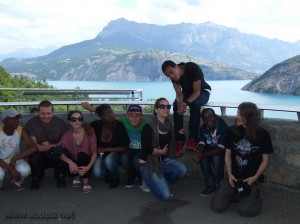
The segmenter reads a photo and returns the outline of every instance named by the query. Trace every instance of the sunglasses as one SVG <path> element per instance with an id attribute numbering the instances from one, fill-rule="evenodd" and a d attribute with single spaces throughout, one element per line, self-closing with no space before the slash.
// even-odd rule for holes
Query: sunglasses
<path id="1" fill-rule="evenodd" d="M 79 117 L 77 118 L 75 117 L 71 117 L 70 120 L 70 122 L 76 122 L 77 121 L 82 122 L 83 121 L 83 117 Z"/>
<path id="2" fill-rule="evenodd" d="M 167 105 L 161 104 L 157 107 L 160 109 L 165 109 L 166 107 L 169 111 L 171 109 L 171 105 Z"/>

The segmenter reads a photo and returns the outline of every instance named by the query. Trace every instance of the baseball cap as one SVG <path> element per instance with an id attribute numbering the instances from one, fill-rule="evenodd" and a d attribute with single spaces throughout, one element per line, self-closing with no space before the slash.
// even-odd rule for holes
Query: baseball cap
<path id="1" fill-rule="evenodd" d="M 2 112 L 2 120 L 3 120 L 8 117 L 13 118 L 11 117 L 21 116 L 21 114 L 17 111 L 13 109 L 8 109 Z"/>
<path id="2" fill-rule="evenodd" d="M 240 196 L 241 197 L 246 197 L 250 195 L 251 193 L 251 186 L 250 186 L 245 182 L 243 182 L 243 180 L 238 179 L 236 183 L 235 182 L 234 187 L 236 195 Z"/>
<path id="3" fill-rule="evenodd" d="M 142 109 L 140 105 L 130 105 L 128 108 L 127 113 L 141 113 L 142 115 Z"/>

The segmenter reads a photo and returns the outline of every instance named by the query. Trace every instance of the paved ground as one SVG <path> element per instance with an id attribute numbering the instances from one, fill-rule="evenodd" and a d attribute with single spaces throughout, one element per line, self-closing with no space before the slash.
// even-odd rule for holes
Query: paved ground
<path id="1" fill-rule="evenodd" d="M 10 183 L 6 180 L 4 189 L 0 194 L 0 223 L 20 223 L 24 224 L 29 223 L 60 223 L 85 224 L 94 223 L 117 224 L 192 224 L 200 223 L 207 224 L 264 224 L 268 223 L 273 224 L 285 223 L 294 224 L 299 223 L 300 205 L 300 191 L 280 187 L 268 184 L 264 184 L 262 190 L 264 197 L 264 204 L 262 212 L 259 216 L 252 218 L 246 218 L 242 217 L 237 213 L 236 204 L 233 204 L 228 210 L 221 214 L 216 214 L 210 210 L 210 202 L 211 196 L 201 198 L 200 193 L 204 186 L 203 180 L 194 176 L 188 176 L 183 180 L 174 186 L 174 196 L 170 201 L 164 202 L 157 199 L 150 193 L 143 192 L 138 186 L 129 189 L 124 187 L 125 177 L 122 176 L 121 185 L 116 189 L 110 189 L 100 180 L 92 179 L 93 192 L 87 194 L 83 194 L 80 189 L 71 188 L 71 179 L 68 179 L 68 186 L 63 189 L 57 189 L 54 178 L 50 177 L 46 177 L 40 190 L 34 191 L 27 188 L 20 192 L 16 192 L 11 188 Z"/>

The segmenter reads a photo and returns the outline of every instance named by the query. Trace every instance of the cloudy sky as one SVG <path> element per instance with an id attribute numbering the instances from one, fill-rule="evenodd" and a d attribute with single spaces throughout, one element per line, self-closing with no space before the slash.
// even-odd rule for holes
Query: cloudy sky
<path id="1" fill-rule="evenodd" d="M 209 21 L 221 25 L 229 27 L 236 28 L 241 32 L 249 34 L 255 34 L 270 38 L 277 38 L 285 41 L 294 42 L 300 39 L 300 2 L 296 0 L 0 0 L 0 54 L 5 54 L 13 51 L 19 48 L 45 48 L 49 46 L 59 47 L 89 39 L 95 38 L 98 33 L 111 21 L 122 17 L 132 21 L 161 25 L 176 24 L 184 22 L 197 24 Z"/>

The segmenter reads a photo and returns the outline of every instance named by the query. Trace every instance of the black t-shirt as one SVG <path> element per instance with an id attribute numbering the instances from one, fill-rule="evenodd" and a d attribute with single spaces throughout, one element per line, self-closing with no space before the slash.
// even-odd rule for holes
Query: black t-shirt
<path id="1" fill-rule="evenodd" d="M 259 128 L 257 132 L 257 138 L 255 142 L 251 143 L 246 139 L 244 137 L 245 130 L 242 126 L 238 127 L 236 132 L 234 125 L 229 130 L 226 147 L 227 149 L 231 150 L 232 170 L 232 174 L 238 179 L 244 179 L 255 175 L 261 163 L 263 154 L 269 154 L 273 153 L 273 148 L 271 140 L 269 135 L 267 131 L 263 128 Z"/>
<path id="2" fill-rule="evenodd" d="M 205 82 L 204 75 L 200 67 L 196 64 L 192 62 L 188 62 L 186 63 L 182 63 L 179 65 L 184 67 L 185 73 L 178 81 L 172 81 L 173 83 L 177 83 L 181 86 L 183 94 L 186 96 L 190 96 L 193 92 L 193 82 L 196 81 L 201 80 L 201 90 L 207 89 L 211 90 L 211 87 Z"/>
<path id="3" fill-rule="evenodd" d="M 115 121 L 112 138 L 110 141 L 106 142 L 102 141 L 101 139 L 103 123 L 101 120 L 99 120 L 91 123 L 91 126 L 94 128 L 97 139 L 97 146 L 100 147 L 128 147 L 128 146 L 130 142 L 127 132 L 124 125 L 120 122 L 119 121 Z"/>

